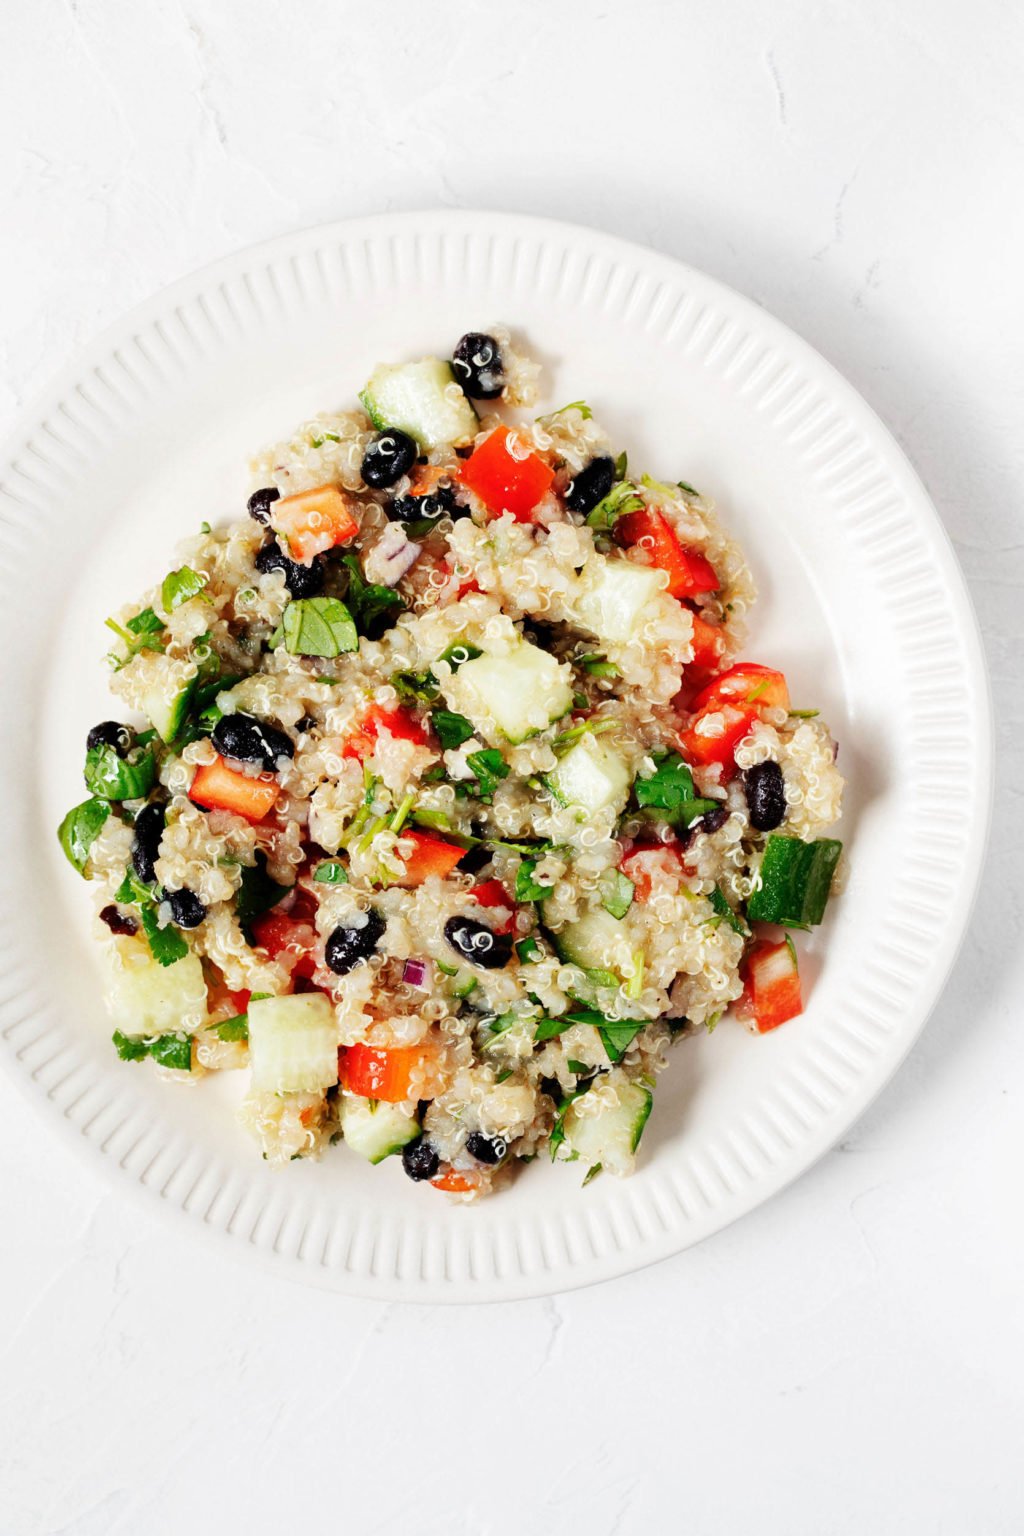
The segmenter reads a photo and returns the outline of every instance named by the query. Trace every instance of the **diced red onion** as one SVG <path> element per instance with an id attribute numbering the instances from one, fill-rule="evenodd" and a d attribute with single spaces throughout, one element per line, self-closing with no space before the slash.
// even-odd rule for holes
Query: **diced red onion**
<path id="1" fill-rule="evenodd" d="M 418 989 L 426 990 L 429 986 L 429 975 L 431 962 L 422 959 L 410 958 L 405 961 L 403 972 L 403 982 Z"/>
<path id="2" fill-rule="evenodd" d="M 366 560 L 367 574 L 371 579 L 393 587 L 417 560 L 421 552 L 421 546 L 409 540 L 403 528 L 397 523 L 389 523 L 379 541 L 370 552 Z"/>

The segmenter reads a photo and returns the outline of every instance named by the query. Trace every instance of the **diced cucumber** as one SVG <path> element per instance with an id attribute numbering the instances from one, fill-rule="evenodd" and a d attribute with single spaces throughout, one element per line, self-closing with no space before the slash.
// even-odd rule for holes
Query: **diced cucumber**
<path id="1" fill-rule="evenodd" d="M 632 959 L 632 948 L 622 921 L 615 918 L 602 907 L 595 907 L 585 913 L 577 922 L 566 925 L 552 936 L 556 954 L 563 963 L 577 965 L 587 971 L 602 971 L 621 976 L 623 970 Z"/>
<path id="2" fill-rule="evenodd" d="M 207 987 L 199 957 L 191 950 L 182 958 L 167 966 L 159 965 L 141 940 L 120 940 L 105 951 L 110 975 L 106 996 L 108 1007 L 115 1026 L 125 1035 L 131 1037 L 149 1037 L 179 1030 L 193 1032 L 207 1021 Z"/>
<path id="3" fill-rule="evenodd" d="M 621 1176 L 632 1172 L 634 1156 L 652 1107 L 653 1097 L 649 1089 L 615 1073 L 614 1100 L 602 1103 L 594 1114 L 594 1100 L 587 1093 L 571 1104 L 564 1117 L 563 1126 L 566 1142 L 584 1163 L 592 1168 L 599 1165 L 607 1172 Z M 602 1099 L 611 1083 L 605 1078 Z"/>
<path id="4" fill-rule="evenodd" d="M 142 700 L 142 708 L 163 742 L 168 745 L 177 738 L 185 721 L 195 688 L 196 678 L 192 677 L 169 693 L 156 688 L 147 691 Z"/>
<path id="5" fill-rule="evenodd" d="M 573 605 L 579 624 L 603 640 L 614 643 L 628 642 L 640 627 L 644 613 L 664 590 L 662 573 L 653 568 L 636 564 L 623 557 L 612 559 L 595 556 L 585 566 Z"/>
<path id="6" fill-rule="evenodd" d="M 339 1119 L 344 1139 L 351 1149 L 375 1165 L 397 1152 L 420 1134 L 420 1127 L 416 1119 L 405 1113 L 397 1106 L 381 1101 L 376 1101 L 345 1093 L 339 1099 Z"/>
<path id="7" fill-rule="evenodd" d="M 522 742 L 565 714 L 572 707 L 573 693 L 570 668 L 533 644 L 522 641 L 506 655 L 481 655 L 464 663 L 445 685 L 446 699 L 491 741 L 501 735 L 514 744 Z"/>
<path id="8" fill-rule="evenodd" d="M 618 812 L 626 804 L 632 780 L 630 769 L 619 753 L 592 735 L 585 735 L 571 748 L 547 777 L 547 784 L 562 804 L 578 806 L 591 816 L 612 806 Z"/>
<path id="9" fill-rule="evenodd" d="M 422 448 L 430 449 L 449 444 L 459 446 L 470 442 L 479 428 L 476 413 L 455 378 L 449 363 L 437 358 L 427 357 L 411 363 L 377 366 L 359 397 L 376 429 L 398 428 L 413 437 Z"/>
<path id="10" fill-rule="evenodd" d="M 275 1093 L 322 1092 L 338 1081 L 338 1026 L 333 1006 L 322 992 L 252 1000 L 248 1006 L 248 1021 L 253 1090 Z"/>
<path id="11" fill-rule="evenodd" d="M 478 982 L 478 976 L 467 968 L 461 966 L 451 978 L 448 985 L 452 997 L 462 1000 L 469 996 L 476 987 Z"/>
<path id="12" fill-rule="evenodd" d="M 794 838 L 772 833 L 768 839 L 759 872 L 759 883 L 748 899 L 747 916 L 752 921 L 761 921 L 796 927 L 807 927 L 821 923 L 830 892 L 832 879 L 842 848 L 841 842 L 833 839 L 819 839 L 810 843 Z"/>

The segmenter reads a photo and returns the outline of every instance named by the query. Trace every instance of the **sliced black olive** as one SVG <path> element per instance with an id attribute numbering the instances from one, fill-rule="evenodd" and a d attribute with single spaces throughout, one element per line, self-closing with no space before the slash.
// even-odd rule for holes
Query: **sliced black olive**
<path id="1" fill-rule="evenodd" d="M 284 732 L 250 715 L 240 712 L 223 716 L 217 723 L 212 734 L 213 744 L 221 755 L 245 762 L 259 762 L 270 771 L 274 771 L 281 757 L 293 758 L 295 749 L 294 743 Z"/>
<path id="2" fill-rule="evenodd" d="M 569 485 L 565 494 L 565 502 L 568 510 L 582 514 L 588 513 L 610 493 L 615 477 L 614 462 L 611 457 L 601 456 L 593 459 L 577 474 Z"/>
<path id="3" fill-rule="evenodd" d="M 133 868 L 139 880 L 148 885 L 155 880 L 155 862 L 158 856 L 160 843 L 165 825 L 165 807 L 159 803 L 151 802 L 143 807 L 137 816 L 134 825 L 134 837 L 131 854 Z"/>
<path id="4" fill-rule="evenodd" d="M 466 1150 L 479 1162 L 492 1166 L 500 1163 L 507 1154 L 508 1149 L 507 1144 L 501 1136 L 489 1137 L 477 1130 L 467 1135 Z"/>
<path id="5" fill-rule="evenodd" d="M 402 1162 L 405 1173 L 415 1181 L 429 1180 L 437 1173 L 440 1161 L 437 1151 L 421 1136 L 406 1144 L 402 1151 Z"/>
<path id="6" fill-rule="evenodd" d="M 280 493 L 276 488 L 269 487 L 256 490 L 248 499 L 247 508 L 249 516 L 260 524 L 267 525 L 270 519 L 270 508 L 273 502 L 279 499 Z"/>
<path id="7" fill-rule="evenodd" d="M 451 948 L 464 959 L 483 968 L 494 969 L 500 968 L 507 964 L 512 954 L 512 936 L 507 934 L 497 934 L 483 923 L 467 917 L 458 916 L 449 919 L 444 926 L 444 935 Z"/>
<path id="8" fill-rule="evenodd" d="M 174 925 L 184 929 L 191 929 L 200 925 L 207 917 L 207 908 L 198 896 L 186 887 L 175 891 L 164 890 L 163 898 L 169 907 Z"/>
<path id="9" fill-rule="evenodd" d="M 392 485 L 408 472 L 416 461 L 417 449 L 415 441 L 407 434 L 397 429 L 390 429 L 378 434 L 368 445 L 361 466 L 361 476 L 366 485 L 373 489 L 383 489 Z"/>
<path id="10" fill-rule="evenodd" d="M 124 757 L 134 744 L 135 734 L 130 727 L 123 723 L 111 720 L 102 722 L 92 727 L 88 733 L 86 741 L 87 750 L 92 750 L 102 746 L 111 746 L 119 757 Z"/>
<path id="11" fill-rule="evenodd" d="M 505 371 L 497 341 L 491 336 L 480 333 L 466 333 L 457 343 L 452 356 L 452 366 L 455 377 L 468 397 L 476 399 L 492 399 L 501 394 L 505 384 Z"/>
<path id="12" fill-rule="evenodd" d="M 262 575 L 277 570 L 283 571 L 287 591 L 294 598 L 301 599 L 321 595 L 324 585 L 324 574 L 322 562 L 317 557 L 308 566 L 290 560 L 284 553 L 275 538 L 270 538 L 259 550 L 255 559 L 255 567 Z"/>
<path id="13" fill-rule="evenodd" d="M 779 826 L 785 817 L 786 807 L 784 780 L 780 765 L 774 760 L 769 759 L 755 765 L 744 774 L 743 779 L 751 826 L 760 831 L 770 831 Z"/>
<path id="14" fill-rule="evenodd" d="M 377 911 L 371 907 L 365 914 L 365 921 L 361 926 L 343 925 L 335 928 L 326 942 L 325 957 L 328 967 L 338 975 L 347 974 L 359 963 L 369 958 L 374 953 L 386 929 L 386 919 Z"/>

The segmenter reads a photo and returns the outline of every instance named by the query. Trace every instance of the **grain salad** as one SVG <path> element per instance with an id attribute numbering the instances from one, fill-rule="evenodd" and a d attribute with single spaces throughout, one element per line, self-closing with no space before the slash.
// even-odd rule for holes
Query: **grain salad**
<path id="1" fill-rule="evenodd" d="M 319 414 L 253 459 L 247 514 L 200 528 L 157 586 L 109 618 L 111 685 L 125 719 L 98 723 L 86 739 L 86 797 L 58 829 L 65 855 L 91 885 L 117 1054 L 180 1083 L 228 1069 L 247 1074 L 242 1120 L 270 1162 L 319 1156 L 335 1142 L 375 1164 L 396 1155 L 410 1178 L 470 1201 L 540 1154 L 576 1164 L 583 1178 L 630 1173 L 671 1044 L 733 1013 L 762 1034 L 803 1010 L 795 931 L 821 922 L 842 850 L 828 834 L 839 815 L 843 785 L 829 728 L 813 709 L 793 709 L 783 673 L 739 656 L 755 586 L 708 499 L 685 482 L 665 484 L 635 470 L 582 401 L 536 415 L 539 368 L 501 329 L 463 336 L 450 355 L 378 366 L 360 394 L 361 409 Z"/>

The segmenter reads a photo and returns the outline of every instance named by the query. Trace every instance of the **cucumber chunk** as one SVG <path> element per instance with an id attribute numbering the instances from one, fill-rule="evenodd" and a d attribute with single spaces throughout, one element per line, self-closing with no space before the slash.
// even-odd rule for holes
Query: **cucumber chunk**
<path id="1" fill-rule="evenodd" d="M 769 836 L 760 868 L 759 885 L 748 898 L 747 919 L 803 928 L 821 923 L 827 905 L 833 876 L 843 845 L 836 839 L 819 839 L 811 843 L 774 833 Z"/>
<path id="2" fill-rule="evenodd" d="M 487 739 L 493 741 L 502 736 L 515 745 L 544 729 L 571 709 L 573 697 L 570 668 L 533 644 L 522 640 L 506 655 L 481 655 L 462 664 L 445 685 L 446 698 L 454 709 L 468 717 Z"/>
<path id="3" fill-rule="evenodd" d="M 430 449 L 449 444 L 460 446 L 470 442 L 478 430 L 476 413 L 454 377 L 449 362 L 429 357 L 405 364 L 377 366 L 359 398 L 377 430 L 398 428 L 413 437 L 422 448 Z"/>
<path id="4" fill-rule="evenodd" d="M 168 745 L 178 737 L 188 712 L 196 685 L 196 677 L 193 676 L 169 694 L 156 688 L 148 690 L 142 697 L 142 708 L 163 742 Z"/>
<path id="5" fill-rule="evenodd" d="M 416 1119 L 392 1104 L 343 1093 L 339 1100 L 339 1119 L 344 1139 L 351 1149 L 375 1165 L 390 1155 L 400 1152 L 403 1147 L 419 1135 L 420 1127 Z"/>
<path id="6" fill-rule="evenodd" d="M 646 610 L 658 599 L 664 590 L 663 574 L 656 569 L 636 564 L 624 558 L 593 557 L 584 569 L 573 605 L 579 624 L 604 641 L 615 643 L 627 643 L 639 630 Z"/>
<path id="7" fill-rule="evenodd" d="M 557 956 L 564 964 L 576 964 L 586 971 L 600 971 L 620 976 L 624 968 L 631 963 L 633 951 L 622 920 L 615 918 L 602 907 L 595 907 L 585 913 L 577 922 L 565 925 L 558 933 L 551 935 Z"/>
<path id="8" fill-rule="evenodd" d="M 280 1094 L 298 1092 L 323 1092 L 338 1081 L 338 1026 L 333 1006 L 323 993 L 310 993 L 254 1000 L 249 1003 L 248 1021 L 253 1090 Z"/>
<path id="9" fill-rule="evenodd" d="M 566 753 L 558 765 L 547 777 L 548 786 L 562 804 L 578 806 L 591 816 L 612 806 L 618 812 L 623 808 L 628 797 L 632 778 L 629 768 L 619 753 L 593 736 L 586 735 Z"/>
<path id="10" fill-rule="evenodd" d="M 200 958 L 191 950 L 182 958 L 167 966 L 158 965 L 141 939 L 121 940 L 105 951 L 109 974 L 106 998 L 109 1011 L 115 1026 L 127 1037 L 149 1037 L 180 1030 L 194 1032 L 207 1021 L 207 989 Z"/>
<path id="11" fill-rule="evenodd" d="M 620 1176 L 628 1174 L 633 1170 L 636 1151 L 653 1104 L 652 1092 L 642 1084 L 632 1083 L 616 1072 L 614 1086 L 614 1098 L 609 1102 L 602 1102 L 595 1114 L 595 1102 L 587 1093 L 571 1104 L 564 1117 L 563 1126 L 566 1142 L 579 1159 L 592 1168 L 599 1165 L 606 1171 Z"/>

